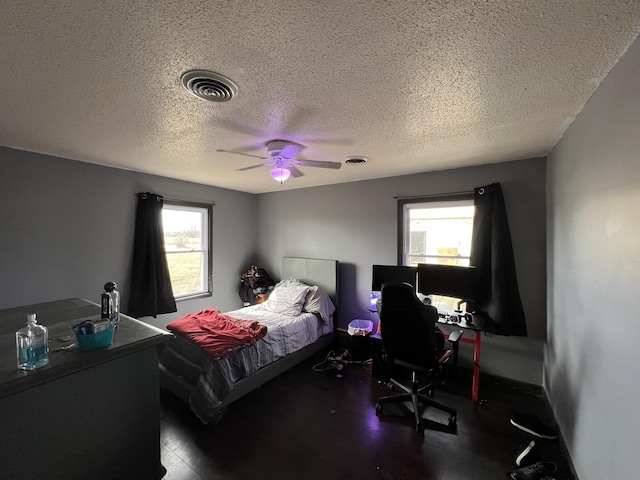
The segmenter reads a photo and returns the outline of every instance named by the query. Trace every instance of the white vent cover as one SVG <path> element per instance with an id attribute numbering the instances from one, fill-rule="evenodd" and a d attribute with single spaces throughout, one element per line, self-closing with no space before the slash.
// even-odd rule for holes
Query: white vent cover
<path id="1" fill-rule="evenodd" d="M 227 78 L 217 73 L 204 70 L 192 70 L 183 74 L 181 78 L 181 82 L 185 89 L 194 95 L 202 99 L 215 102 L 224 102 L 232 100 L 238 93 L 238 89 L 234 82 Z"/>

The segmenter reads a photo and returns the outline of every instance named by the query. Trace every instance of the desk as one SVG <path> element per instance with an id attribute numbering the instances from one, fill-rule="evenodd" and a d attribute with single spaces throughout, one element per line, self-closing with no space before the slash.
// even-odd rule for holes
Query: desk
<path id="1" fill-rule="evenodd" d="M 70 326 L 84 319 L 100 318 L 100 305 L 76 298 L 4 310 L 0 310 L 0 429 L 4 441 L 0 453 L 3 480 L 26 478 L 105 479 L 128 478 L 156 480 L 163 474 L 160 459 L 160 405 L 157 349 L 172 336 L 168 333 L 122 314 L 111 346 L 93 351 L 50 351 L 48 365 L 31 372 L 18 370 L 16 364 L 15 332 L 26 324 L 27 313 L 36 313 L 39 324 L 47 326 L 52 350 L 61 344 L 54 339 L 73 334 Z"/>
<path id="2" fill-rule="evenodd" d="M 458 322 L 449 321 L 446 317 L 439 317 L 438 324 L 450 326 L 455 328 L 473 332 L 473 338 L 468 338 L 463 335 L 459 341 L 463 343 L 471 344 L 474 346 L 473 363 L 472 401 L 477 404 L 479 400 L 480 368 L 480 363 L 481 337 L 485 322 L 483 318 L 474 317 L 473 322 L 469 323 L 465 319 Z M 373 344 L 373 352 L 372 358 L 373 360 L 372 369 L 374 376 L 383 376 L 381 364 L 382 360 L 382 344 L 380 335 L 377 333 L 371 336 Z M 449 334 L 443 331 L 448 339 Z M 369 311 L 375 312 L 374 309 Z"/>
<path id="3" fill-rule="evenodd" d="M 473 366 L 472 397 L 473 403 L 478 403 L 479 397 L 479 384 L 480 366 L 479 362 L 481 345 L 481 335 L 484 328 L 484 319 L 475 317 L 472 323 L 468 323 L 465 319 L 458 322 L 449 321 L 446 318 L 440 317 L 438 321 L 439 324 L 446 325 L 465 330 L 473 331 L 475 333 L 474 338 L 467 338 L 463 335 L 458 341 L 474 345 Z M 448 334 L 445 334 L 448 339 Z"/>

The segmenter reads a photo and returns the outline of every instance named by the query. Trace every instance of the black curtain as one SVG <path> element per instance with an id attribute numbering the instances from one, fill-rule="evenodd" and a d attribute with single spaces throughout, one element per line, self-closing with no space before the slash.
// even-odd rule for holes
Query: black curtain
<path id="1" fill-rule="evenodd" d="M 131 286 L 130 290 L 128 314 L 134 317 L 151 316 L 155 318 L 158 314 L 171 313 L 177 311 L 169 274 L 164 245 L 164 234 L 162 218 L 163 197 L 147 192 L 137 194 L 138 199 L 135 226 Z"/>
<path id="2" fill-rule="evenodd" d="M 475 217 L 473 227 L 473 236 L 470 263 L 477 268 L 479 290 L 473 308 L 486 317 L 485 331 L 499 335 L 527 336 L 526 322 L 518 288 L 510 233 L 501 186 L 498 183 L 474 189 Z"/>

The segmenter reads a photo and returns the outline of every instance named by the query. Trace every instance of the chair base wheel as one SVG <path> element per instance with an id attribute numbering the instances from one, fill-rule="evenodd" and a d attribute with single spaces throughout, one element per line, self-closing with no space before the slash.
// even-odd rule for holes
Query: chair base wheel
<path id="1" fill-rule="evenodd" d="M 448 425 L 451 427 L 455 427 L 457 423 L 457 416 L 453 415 L 450 415 L 448 421 Z"/>
<path id="2" fill-rule="evenodd" d="M 376 403 L 375 407 L 376 415 L 381 415 L 383 412 L 383 408 L 382 404 L 378 403 Z"/>

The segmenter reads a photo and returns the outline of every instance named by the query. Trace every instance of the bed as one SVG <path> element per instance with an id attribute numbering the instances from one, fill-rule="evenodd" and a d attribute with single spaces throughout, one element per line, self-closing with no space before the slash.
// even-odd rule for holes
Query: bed
<path id="1" fill-rule="evenodd" d="M 175 337 L 168 342 L 160 357 L 160 385 L 186 402 L 201 421 L 206 424 L 215 424 L 221 420 L 228 405 L 331 344 L 335 340 L 336 330 L 335 313 L 338 303 L 338 261 L 293 257 L 284 257 L 282 261 L 282 281 L 278 283 L 269 297 L 264 303 L 224 313 L 232 321 L 253 322 L 266 327 L 266 333 L 251 345 L 215 359 L 213 353 L 207 353 L 180 332 L 173 331 Z M 258 333 L 257 327 L 251 334 Z"/>

